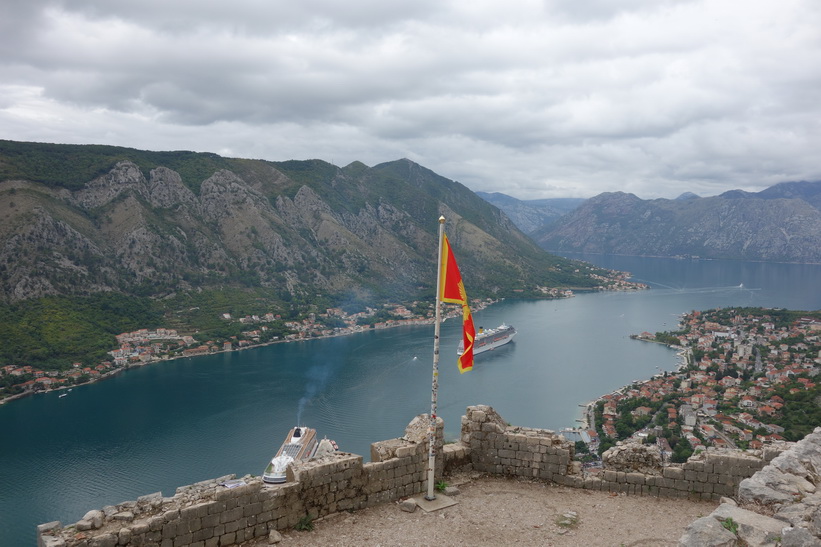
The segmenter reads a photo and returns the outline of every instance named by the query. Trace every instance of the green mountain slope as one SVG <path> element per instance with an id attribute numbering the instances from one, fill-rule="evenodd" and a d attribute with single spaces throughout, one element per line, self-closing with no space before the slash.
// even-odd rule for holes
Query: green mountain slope
<path id="1" fill-rule="evenodd" d="M 447 229 L 472 296 L 536 293 L 539 287 L 593 287 L 600 282 L 576 272 L 578 265 L 545 253 L 512 225 L 505 215 L 463 186 L 405 159 L 369 167 L 357 162 L 342 169 L 319 160 L 275 162 L 229 158 L 189 152 L 152 152 L 105 146 L 57 145 L 0 141 L 0 196 L 4 205 L 0 219 L 0 296 L 6 303 L 53 295 L 85 295 L 109 291 L 158 298 L 193 290 L 232 288 L 265 289 L 284 303 L 322 293 L 334 299 L 353 297 L 371 300 L 412 298 L 431 293 L 435 278 L 437 218 L 447 217 Z"/>

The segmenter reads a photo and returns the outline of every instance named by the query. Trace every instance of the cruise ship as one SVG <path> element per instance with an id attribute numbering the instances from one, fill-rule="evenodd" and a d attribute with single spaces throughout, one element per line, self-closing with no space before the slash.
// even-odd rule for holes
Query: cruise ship
<path id="1" fill-rule="evenodd" d="M 514 327 L 503 323 L 500 327 L 485 330 L 481 326 L 474 342 L 473 354 L 476 355 L 486 351 L 494 349 L 511 341 L 517 332 Z M 457 355 L 462 355 L 464 351 L 463 341 L 460 340 L 457 351 Z"/>
<path id="2" fill-rule="evenodd" d="M 271 484 L 286 483 L 286 470 L 289 464 L 295 461 L 303 461 L 322 456 L 337 451 L 337 444 L 327 439 L 317 441 L 316 430 L 308 427 L 298 426 L 291 429 L 276 455 L 265 468 L 263 475 L 263 482 Z"/>

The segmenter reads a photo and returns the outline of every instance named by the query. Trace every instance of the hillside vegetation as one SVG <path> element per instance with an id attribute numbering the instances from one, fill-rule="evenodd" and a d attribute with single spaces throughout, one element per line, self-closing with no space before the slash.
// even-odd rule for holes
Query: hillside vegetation
<path id="1" fill-rule="evenodd" d="M 110 293 L 123 296 L 151 316 L 134 315 L 151 324 L 161 323 L 184 332 L 220 328 L 218 315 L 274 312 L 288 318 L 338 305 L 432 300 L 435 282 L 438 217 L 446 216 L 446 229 L 471 297 L 543 296 L 548 288 L 565 287 L 592 289 L 603 284 L 603 270 L 548 254 L 518 230 L 502 212 L 463 186 L 406 159 L 369 167 L 357 161 L 341 168 L 320 160 L 273 162 L 232 158 L 184 151 L 154 152 L 99 145 L 61 145 L 0 141 L 0 302 L 8 307 L 8 324 L 3 327 L 5 342 L 18 335 L 25 319 L 22 309 L 33 306 L 68 306 L 79 311 L 81 298 Z M 98 340 L 124 326 L 115 320 L 101 329 L 108 312 L 98 308 L 91 322 L 59 313 L 42 313 L 59 330 L 66 320 L 89 325 L 87 340 Z M 37 359 L 49 354 L 18 348 L 4 359 Z M 33 347 L 50 329 L 29 331 Z M 54 346 L 74 347 L 58 339 Z M 85 352 L 103 345 L 93 342 Z"/>

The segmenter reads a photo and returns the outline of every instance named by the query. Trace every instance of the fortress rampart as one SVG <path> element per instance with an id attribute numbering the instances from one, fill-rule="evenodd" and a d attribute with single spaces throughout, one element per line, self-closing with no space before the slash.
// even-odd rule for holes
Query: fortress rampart
<path id="1" fill-rule="evenodd" d="M 267 535 L 273 530 L 289 530 L 304 521 L 347 510 L 357 510 L 413 496 L 424 491 L 428 457 L 427 414 L 412 419 L 403 437 L 372 443 L 370 463 L 363 463 L 363 456 L 341 453 L 289 466 L 286 484 L 266 486 L 259 477 L 247 476 L 237 480 L 231 475 L 179 488 L 171 498 L 158 493 L 89 512 L 80 521 L 64 528 L 58 521 L 37 526 L 39 547 L 108 547 L 125 546 L 178 547 L 182 546 L 217 547 L 234 545 Z M 491 474 L 539 479 L 573 487 L 640 495 L 715 499 L 736 495 L 740 482 L 763 468 L 779 452 L 708 451 L 682 465 L 658 466 L 638 449 L 610 462 L 600 474 L 588 475 L 574 459 L 574 444 L 553 431 L 509 426 L 489 405 L 470 406 L 462 418 L 460 442 L 443 444 L 443 422 L 439 418 L 436 433 L 436 481 L 458 468 Z"/>

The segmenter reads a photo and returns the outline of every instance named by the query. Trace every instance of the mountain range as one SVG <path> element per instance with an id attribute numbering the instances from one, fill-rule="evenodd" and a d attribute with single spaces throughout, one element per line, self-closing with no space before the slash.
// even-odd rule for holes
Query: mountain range
<path id="1" fill-rule="evenodd" d="M 321 294 L 332 302 L 396 300 L 434 294 L 438 217 L 446 217 L 446 229 L 471 297 L 538 294 L 543 287 L 592 287 L 602 282 L 590 275 L 594 270 L 544 252 L 496 208 L 460 184 L 404 158 L 370 167 L 356 161 L 342 168 L 319 160 L 274 162 L 231 158 L 195 152 L 153 152 L 101 145 L 64 145 L 0 141 L 0 302 L 13 303 L 51 295 L 84 295 L 113 292 L 163 299 L 187 292 L 230 289 L 251 289 L 283 303 L 314 300 Z"/>
<path id="2" fill-rule="evenodd" d="M 756 193 L 739 190 L 729 191 L 714 197 L 700 197 L 688 191 L 675 199 L 643 200 L 632 194 L 620 192 L 604 193 L 576 204 L 572 209 L 558 216 L 537 215 L 545 200 L 523 201 L 497 195 L 485 198 L 496 204 L 543 248 L 550 251 L 671 257 L 691 257 L 815 263 L 821 262 L 821 182 L 784 182 Z"/>

